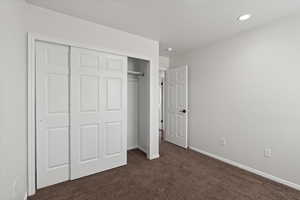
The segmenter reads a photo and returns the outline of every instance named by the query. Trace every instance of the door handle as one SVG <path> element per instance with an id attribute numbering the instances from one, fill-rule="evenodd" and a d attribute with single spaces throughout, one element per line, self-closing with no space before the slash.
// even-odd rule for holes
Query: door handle
<path id="1" fill-rule="evenodd" d="M 184 109 L 179 111 L 182 113 L 186 113 L 187 112 L 186 109 Z"/>

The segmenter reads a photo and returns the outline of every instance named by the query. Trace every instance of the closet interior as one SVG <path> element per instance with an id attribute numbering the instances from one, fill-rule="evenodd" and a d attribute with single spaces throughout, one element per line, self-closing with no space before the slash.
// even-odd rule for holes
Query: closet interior
<path id="1" fill-rule="evenodd" d="M 149 124 L 150 103 L 149 100 L 150 91 L 149 82 L 149 61 L 128 57 L 128 88 L 127 103 L 128 101 L 127 112 L 128 118 L 127 125 L 127 150 L 138 149 L 142 151 L 147 155 L 148 154 Z"/>

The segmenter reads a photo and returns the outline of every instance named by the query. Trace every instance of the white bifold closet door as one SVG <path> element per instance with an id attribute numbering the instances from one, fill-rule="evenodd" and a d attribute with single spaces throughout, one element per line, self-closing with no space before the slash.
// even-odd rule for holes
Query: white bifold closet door
<path id="1" fill-rule="evenodd" d="M 36 137 L 37 145 L 36 149 L 37 171 L 37 189 L 58 183 L 100 172 L 105 170 L 124 165 L 127 163 L 127 123 L 126 119 L 127 111 L 127 57 L 103 53 L 95 51 L 71 47 L 62 45 L 43 42 L 36 42 L 36 122 L 37 126 Z"/>
<path id="2" fill-rule="evenodd" d="M 50 185 L 69 180 L 69 47 L 61 45 L 40 42 L 36 42 L 36 131 L 36 135 L 37 145 L 36 149 L 37 171 L 37 188 L 41 188 Z"/>
<path id="3" fill-rule="evenodd" d="M 89 50 L 71 47 L 71 104 L 71 179 L 74 179 L 127 164 L 127 123 L 126 119 L 127 99 L 127 57 L 112 55 Z"/>

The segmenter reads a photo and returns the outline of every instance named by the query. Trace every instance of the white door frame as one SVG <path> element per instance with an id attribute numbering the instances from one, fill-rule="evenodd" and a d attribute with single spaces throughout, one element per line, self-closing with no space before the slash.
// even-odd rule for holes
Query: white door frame
<path id="1" fill-rule="evenodd" d="M 161 127 L 161 120 L 163 120 L 162 126 L 162 130 L 165 131 L 165 117 L 164 119 L 165 113 L 165 109 L 164 111 L 165 107 L 165 77 L 167 70 L 167 68 L 162 68 L 162 66 L 159 70 L 159 92 L 161 96 L 162 100 L 163 101 L 158 103 L 162 104 L 160 106 L 160 112 L 163 112 L 158 114 L 161 115 L 162 113 L 162 119 L 159 120 L 159 127 Z M 161 73 L 164 73 L 163 81 L 161 82 L 161 77 Z M 163 90 L 162 95 L 161 93 L 161 89 Z M 164 84 L 161 87 L 161 83 Z"/>
<path id="2" fill-rule="evenodd" d="M 155 59 L 142 55 L 137 54 L 133 54 L 129 52 L 112 49 L 109 49 L 101 47 L 96 47 L 92 45 L 79 43 L 75 41 L 54 38 L 39 34 L 40 33 L 30 33 L 29 31 L 27 41 L 27 62 L 28 68 L 27 75 L 28 79 L 27 86 L 28 99 L 27 106 L 27 172 L 27 181 L 28 183 L 27 188 L 27 192 L 28 196 L 34 195 L 36 191 L 36 173 L 35 175 L 36 167 L 36 152 L 35 154 L 36 146 L 36 141 L 35 137 L 36 133 L 36 125 L 35 121 L 36 117 L 35 112 L 36 112 L 35 105 L 36 104 L 35 99 L 35 75 L 36 77 L 35 68 L 35 41 L 41 41 L 55 43 L 65 45 L 99 51 L 113 54 L 127 56 L 145 60 L 149 61 L 150 65 L 150 72 L 155 64 Z M 158 149 L 154 149 L 159 146 L 155 143 L 155 139 L 152 137 L 158 137 L 158 127 L 154 127 L 159 124 L 150 122 L 157 121 L 158 123 L 158 115 L 156 116 L 157 112 L 152 112 L 153 108 L 157 108 L 158 98 L 156 90 L 158 90 L 156 78 L 151 77 L 154 74 L 152 70 L 150 77 L 150 116 L 149 141 L 149 148 L 147 151 L 147 158 L 151 160 L 159 157 Z M 151 130 L 157 130 L 157 134 L 154 132 Z M 158 71 L 158 65 L 157 68 Z"/>

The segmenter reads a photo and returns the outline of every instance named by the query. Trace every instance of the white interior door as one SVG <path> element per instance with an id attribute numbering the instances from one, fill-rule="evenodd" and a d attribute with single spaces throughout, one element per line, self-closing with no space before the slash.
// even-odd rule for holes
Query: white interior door
<path id="1" fill-rule="evenodd" d="M 71 139 L 71 179 L 75 179 L 80 177 L 85 176 L 123 165 L 127 163 L 127 106 L 127 57 L 106 54 L 94 51 L 72 47 L 71 52 Z"/>
<path id="2" fill-rule="evenodd" d="M 37 145 L 37 188 L 41 188 L 61 182 L 69 180 L 69 47 L 61 45 L 40 42 L 36 42 L 36 119 L 37 129 L 36 133 Z"/>
<path id="3" fill-rule="evenodd" d="M 166 116 L 165 114 L 166 122 L 166 140 L 179 146 L 186 148 L 188 147 L 188 87 L 188 69 L 187 65 L 182 67 L 168 69 L 166 75 L 165 93 L 166 101 L 165 99 L 166 107 Z"/>

